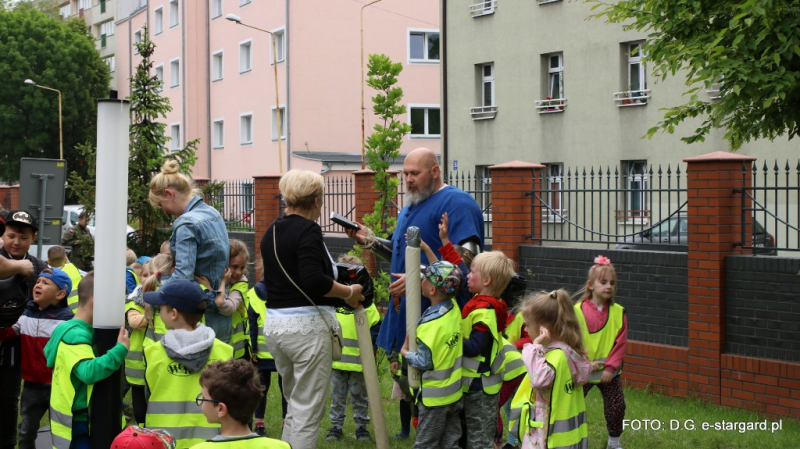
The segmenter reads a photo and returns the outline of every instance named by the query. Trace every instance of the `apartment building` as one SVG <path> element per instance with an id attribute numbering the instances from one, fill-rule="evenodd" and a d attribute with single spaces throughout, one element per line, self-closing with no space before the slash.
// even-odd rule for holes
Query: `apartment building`
<path id="1" fill-rule="evenodd" d="M 69 0 L 59 3 L 59 13 L 64 18 L 77 17 L 81 18 L 86 22 L 95 41 L 95 45 L 100 54 L 101 59 L 107 64 L 110 70 L 111 77 L 110 86 L 116 86 L 116 50 L 115 24 L 117 4 L 119 0 Z"/>
<path id="2" fill-rule="evenodd" d="M 150 39 L 155 43 L 154 75 L 164 80 L 163 95 L 169 98 L 173 109 L 167 116 L 169 149 L 181 148 L 189 140 L 200 138 L 194 176 L 216 179 L 240 179 L 302 167 L 327 173 L 347 173 L 361 168 L 361 86 L 367 72 L 361 65 L 360 12 L 367 1 L 343 0 L 201 0 L 115 0 L 120 2 L 120 19 L 116 24 L 117 52 L 117 87 L 122 98 L 130 94 L 129 79 L 140 59 L 132 44 L 141 40 L 144 27 L 148 26 Z M 405 65 L 398 83 L 404 90 L 408 113 L 401 119 L 411 122 L 413 131 L 403 144 L 402 153 L 423 145 L 439 152 L 440 130 L 438 5 L 428 0 L 385 0 L 363 9 L 364 67 L 370 53 L 382 53 Z M 371 113 L 373 90 L 365 86 L 366 134 L 370 133 L 378 119 Z M 276 37 L 276 53 L 272 49 L 271 35 L 225 19 L 229 13 L 241 18 L 242 23 L 271 32 Z M 281 121 L 280 153 L 278 142 L 278 113 Z M 277 64 L 278 101 L 275 94 L 275 69 Z"/>

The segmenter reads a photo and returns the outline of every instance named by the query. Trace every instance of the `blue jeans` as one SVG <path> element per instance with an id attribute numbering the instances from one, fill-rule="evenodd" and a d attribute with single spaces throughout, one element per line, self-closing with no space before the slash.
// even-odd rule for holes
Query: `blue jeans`
<path id="1" fill-rule="evenodd" d="M 0 369 L 0 410 L 2 410 L 4 416 L 17 416 L 19 408 L 19 402 L 21 383 L 21 370 L 19 366 L 2 366 Z M 0 449 L 15 449 L 17 438 L 17 424 L 15 419 L 2 419 L 0 422 Z"/>
<path id="2" fill-rule="evenodd" d="M 90 442 L 89 428 L 88 421 L 74 421 L 73 424 L 72 435 L 72 439 L 70 449 L 91 449 Z"/>
<path id="3" fill-rule="evenodd" d="M 42 418 L 49 408 L 51 388 L 51 384 L 42 384 L 25 381 L 23 388 L 20 402 L 21 406 L 21 421 L 19 427 L 19 449 L 34 449 L 40 423 Z"/>

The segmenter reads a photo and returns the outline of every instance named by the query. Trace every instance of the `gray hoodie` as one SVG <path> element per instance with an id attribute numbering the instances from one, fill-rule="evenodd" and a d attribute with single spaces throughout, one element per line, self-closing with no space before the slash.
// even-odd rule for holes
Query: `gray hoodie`
<path id="1" fill-rule="evenodd" d="M 169 330 L 160 341 L 163 345 L 169 357 L 173 360 L 181 364 L 192 372 L 197 372 L 203 369 L 207 363 L 215 338 L 215 334 L 213 330 L 200 322 L 195 330 L 191 331 L 180 329 Z"/>

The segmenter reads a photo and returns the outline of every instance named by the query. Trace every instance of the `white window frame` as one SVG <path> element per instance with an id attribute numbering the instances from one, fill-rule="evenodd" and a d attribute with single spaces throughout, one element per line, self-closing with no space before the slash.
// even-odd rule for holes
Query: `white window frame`
<path id="1" fill-rule="evenodd" d="M 134 45 L 142 42 L 142 30 L 140 29 L 136 31 L 135 31 L 133 35 L 133 50 L 134 54 L 139 54 L 138 48 Z"/>
<path id="2" fill-rule="evenodd" d="M 223 15 L 223 4 L 222 0 L 211 0 L 211 14 L 212 20 L 217 18 Z"/>
<path id="3" fill-rule="evenodd" d="M 548 196 L 547 203 L 550 207 L 543 210 L 543 220 L 547 223 L 562 223 L 567 216 L 567 209 L 564 204 L 563 182 L 564 174 L 564 170 L 563 163 L 545 163 L 546 177 Z"/>
<path id="4" fill-rule="evenodd" d="M 181 150 L 181 127 L 180 122 L 175 122 L 170 125 L 170 140 L 169 149 L 170 153 L 174 153 Z"/>
<path id="5" fill-rule="evenodd" d="M 103 59 L 103 60 L 109 68 L 109 72 L 111 73 L 115 72 L 115 56 L 113 55 L 111 56 Z"/>
<path id="6" fill-rule="evenodd" d="M 154 9 L 154 35 L 159 35 L 164 32 L 163 19 L 163 5 Z"/>
<path id="7" fill-rule="evenodd" d="M 643 91 L 647 90 L 647 82 L 645 62 L 643 59 L 643 47 L 644 41 L 637 42 L 632 42 L 627 44 L 627 64 L 628 84 L 627 86 L 629 91 Z M 636 81 L 639 85 L 639 89 L 633 89 L 633 85 L 632 66 L 637 64 L 639 68 Z M 634 56 L 632 53 L 635 46 L 638 47 L 638 54 Z"/>
<path id="8" fill-rule="evenodd" d="M 412 122 L 412 110 L 424 110 L 424 134 L 413 134 L 409 131 L 409 139 L 437 139 L 441 138 L 441 118 L 439 126 L 440 128 L 440 133 L 436 134 L 431 134 L 429 128 L 429 115 L 431 110 L 437 110 L 441 115 L 441 108 L 439 104 L 408 104 L 407 107 L 408 112 L 407 115 L 409 126 Z"/>
<path id="9" fill-rule="evenodd" d="M 86 11 L 92 8 L 92 0 L 78 0 L 77 7 L 78 5 L 78 10 L 84 9 L 82 10 Z"/>
<path id="10" fill-rule="evenodd" d="M 59 15 L 63 18 L 69 18 L 72 14 L 72 6 L 71 2 L 70 2 L 65 5 L 61 6 L 59 10 Z"/>
<path id="11" fill-rule="evenodd" d="M 496 106 L 495 77 L 494 62 L 480 65 L 481 75 L 481 83 L 480 88 L 481 102 L 481 106 L 485 107 Z M 485 94 L 487 85 L 490 85 L 490 91 L 491 101 L 487 105 Z M 490 74 L 486 76 L 486 67 L 490 67 Z"/>
<path id="12" fill-rule="evenodd" d="M 547 89 L 547 96 L 554 100 L 556 99 L 565 98 L 564 93 L 564 62 L 563 53 L 560 52 L 547 55 L 548 82 Z M 558 66 L 556 67 L 550 67 L 554 57 L 557 58 Z M 558 77 L 558 91 L 554 92 L 554 87 L 556 76 Z"/>
<path id="13" fill-rule="evenodd" d="M 478 71 L 477 75 L 480 81 L 478 83 L 479 106 L 470 109 L 472 120 L 480 120 L 495 119 L 497 112 L 495 89 L 495 77 L 494 62 L 489 63 L 479 64 L 477 66 Z M 486 86 L 489 86 L 490 99 L 492 104 L 486 104 Z M 489 75 L 486 75 L 486 68 L 489 67 Z"/>
<path id="14" fill-rule="evenodd" d="M 154 66 L 154 76 L 161 81 L 161 87 L 158 91 L 163 91 L 164 83 L 164 67 L 163 63 L 158 65 Z"/>
<path id="15" fill-rule="evenodd" d="M 252 38 L 239 42 L 239 74 L 250 72 L 252 71 L 253 63 L 253 51 Z M 243 66 L 243 50 L 246 46 L 247 50 L 246 61 L 246 66 Z"/>
<path id="16" fill-rule="evenodd" d="M 270 48 L 270 65 L 273 65 L 275 62 L 275 56 L 273 53 L 273 48 L 271 39 L 276 38 L 275 47 L 277 50 L 279 58 L 277 61 L 278 63 L 285 62 L 286 56 L 286 36 L 285 27 L 282 27 L 271 31 L 274 35 L 270 35 L 270 40 L 269 44 Z"/>
<path id="17" fill-rule="evenodd" d="M 622 218 L 618 212 L 618 220 L 630 224 L 647 224 L 649 220 L 650 214 L 647 192 L 649 188 L 649 183 L 648 164 L 647 160 L 629 160 L 623 161 L 623 173 L 625 181 L 625 213 Z M 638 201 L 639 205 L 639 209 L 634 209 L 634 203 Z"/>
<path id="18" fill-rule="evenodd" d="M 180 25 L 180 6 L 178 0 L 170 0 L 169 4 L 170 6 L 170 28 Z"/>
<path id="19" fill-rule="evenodd" d="M 224 52 L 222 49 L 212 53 L 211 76 L 212 82 L 222 80 L 224 77 Z"/>
<path id="20" fill-rule="evenodd" d="M 280 104 L 280 108 L 283 113 L 281 117 L 281 141 L 286 140 L 287 132 L 287 123 L 286 116 L 287 118 L 286 104 Z M 271 141 L 277 142 L 277 123 L 276 108 L 272 105 L 271 110 Z"/>
<path id="21" fill-rule="evenodd" d="M 213 142 L 212 149 L 224 149 L 225 143 L 225 138 L 224 125 L 225 121 L 224 118 L 219 118 L 212 121 L 212 130 L 213 134 L 212 141 Z"/>
<path id="22" fill-rule="evenodd" d="M 181 73 L 180 62 L 180 58 L 175 58 L 170 61 L 170 88 L 174 88 L 180 86 Z"/>
<path id="23" fill-rule="evenodd" d="M 440 30 L 436 29 L 408 28 L 407 31 L 407 48 L 408 62 L 416 64 L 439 64 L 441 57 L 441 39 L 439 45 L 439 59 L 430 59 L 428 56 L 427 41 L 428 43 L 428 36 L 432 34 L 437 34 L 441 37 Z M 423 58 L 412 58 L 412 50 L 411 39 L 412 35 L 421 35 L 423 36 L 423 41 L 424 45 L 423 50 Z"/>
<path id="24" fill-rule="evenodd" d="M 242 113 L 239 115 L 240 141 L 240 145 L 252 145 L 254 140 L 254 129 L 253 112 L 251 111 L 249 112 Z M 248 129 L 244 128 L 245 120 L 247 120 Z M 249 135 L 244 134 L 246 130 Z"/>
<path id="25" fill-rule="evenodd" d="M 115 24 L 113 20 L 109 20 L 100 24 L 100 34 L 104 34 L 108 37 L 109 36 L 113 36 L 115 33 Z"/>

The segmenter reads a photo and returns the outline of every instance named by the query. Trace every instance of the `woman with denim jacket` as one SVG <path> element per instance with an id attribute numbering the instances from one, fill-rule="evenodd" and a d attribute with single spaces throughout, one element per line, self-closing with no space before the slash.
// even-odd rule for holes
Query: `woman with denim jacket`
<path id="1" fill-rule="evenodd" d="M 207 309 L 205 317 L 206 325 L 214 330 L 217 338 L 225 342 L 229 340 L 232 330 L 230 317 L 239 305 L 225 297 L 225 292 L 220 291 L 220 284 L 229 261 L 229 239 L 224 221 L 217 210 L 205 203 L 196 193 L 193 183 L 189 177 L 179 171 L 179 163 L 173 160 L 165 162 L 160 173 L 152 179 L 150 185 L 149 200 L 153 207 L 160 208 L 167 214 L 177 217 L 172 226 L 172 234 L 170 238 L 170 250 L 175 261 L 175 270 L 170 280 L 185 279 L 196 281 L 206 286 Z"/>

